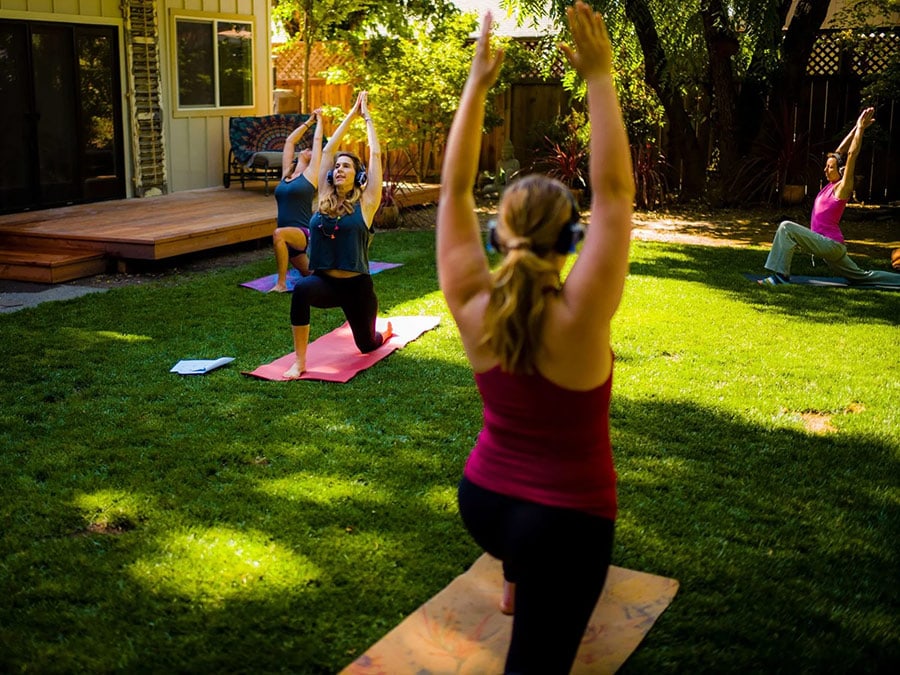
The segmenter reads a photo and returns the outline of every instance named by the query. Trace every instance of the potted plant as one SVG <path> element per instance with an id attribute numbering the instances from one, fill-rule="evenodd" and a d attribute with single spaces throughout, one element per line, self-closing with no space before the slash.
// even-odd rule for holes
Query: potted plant
<path id="1" fill-rule="evenodd" d="M 393 229 L 399 226 L 400 210 L 398 198 L 402 190 L 401 179 L 403 173 L 400 160 L 396 152 L 385 151 L 382 176 L 383 180 L 382 184 L 381 201 L 379 208 L 375 215 L 374 224 L 380 229 Z"/>
<path id="2" fill-rule="evenodd" d="M 398 183 L 394 180 L 390 180 L 386 177 L 382 185 L 382 191 L 381 202 L 378 210 L 375 215 L 374 222 L 376 227 L 380 229 L 393 229 L 399 226 L 400 209 L 397 198 L 400 189 Z"/>
<path id="3" fill-rule="evenodd" d="M 533 165 L 534 169 L 560 181 L 570 189 L 578 202 L 581 203 L 583 195 L 588 186 L 590 122 L 584 113 L 573 110 L 567 116 L 552 123 L 540 133 L 543 138 L 534 151 L 538 158 Z"/>
<path id="4" fill-rule="evenodd" d="M 770 111 L 763 122 L 763 129 L 746 159 L 742 162 L 730 184 L 732 200 L 740 202 L 760 201 L 776 204 L 797 205 L 805 199 L 809 178 L 817 172 L 818 159 L 810 150 L 808 134 L 795 132 L 792 114 L 786 109 Z"/>
<path id="5" fill-rule="evenodd" d="M 554 141 L 546 136 L 545 157 L 539 163 L 541 170 L 549 176 L 558 180 L 564 184 L 572 191 L 579 204 L 587 184 L 588 162 L 588 154 L 587 149 L 576 136 L 571 136 L 561 141 Z"/>

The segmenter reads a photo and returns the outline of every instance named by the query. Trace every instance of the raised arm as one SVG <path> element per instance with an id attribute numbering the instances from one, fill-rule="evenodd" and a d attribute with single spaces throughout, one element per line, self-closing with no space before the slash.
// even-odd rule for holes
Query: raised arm
<path id="1" fill-rule="evenodd" d="M 302 139 L 302 137 L 315 121 L 315 117 L 312 115 L 289 134 L 286 139 L 283 149 L 282 164 L 282 178 L 286 178 L 294 171 L 295 151 L 296 144 Z"/>
<path id="2" fill-rule="evenodd" d="M 579 0 L 567 13 L 574 46 L 559 45 L 569 62 L 586 82 L 588 109 L 591 124 L 590 159 L 591 212 L 585 240 L 580 254 L 567 278 L 563 291 L 564 303 L 586 324 L 604 332 L 619 304 L 628 270 L 628 258 L 631 234 L 634 186 L 629 146 L 611 72 L 612 49 L 603 18 Z"/>
<path id="3" fill-rule="evenodd" d="M 437 259 L 439 282 L 451 311 L 458 325 L 468 302 L 481 292 L 489 292 L 491 283 L 489 269 L 476 216 L 473 190 L 477 172 L 481 143 L 485 104 L 488 91 L 496 81 L 502 64 L 503 50 L 492 51 L 490 44 L 490 32 L 492 17 L 489 11 L 484 16 L 469 75 L 464 87 L 459 105 L 449 132 L 441 174 L 442 182 L 437 217 Z"/>
<path id="4" fill-rule="evenodd" d="M 341 140 L 353 119 L 360 114 L 361 94 L 360 94 L 353 106 L 332 135 L 327 142 L 322 152 L 319 168 L 319 172 L 317 185 L 326 185 L 328 172 L 333 168 L 334 160 L 336 154 Z"/>
<path id="5" fill-rule="evenodd" d="M 317 108 L 312 114 L 316 127 L 314 133 L 311 150 L 312 152 L 309 164 L 303 174 L 306 178 L 314 187 L 318 188 L 318 178 L 322 155 L 322 141 L 324 133 L 324 127 L 321 108 Z"/>
<path id="6" fill-rule="evenodd" d="M 360 110 L 366 125 L 369 151 L 367 170 L 367 179 L 361 200 L 361 206 L 365 222 L 370 226 L 381 202 L 383 175 L 380 144 L 378 140 L 375 127 L 368 109 L 367 91 L 360 94 Z"/>
<path id="7" fill-rule="evenodd" d="M 848 135 L 849 141 L 846 160 L 842 177 L 835 189 L 835 196 L 839 199 L 848 199 L 852 196 L 854 188 L 854 182 L 855 166 L 861 147 L 864 130 L 874 122 L 874 108 L 870 107 L 862 111 L 853 130 Z M 847 140 L 847 138 L 838 149 L 839 153 Z"/>

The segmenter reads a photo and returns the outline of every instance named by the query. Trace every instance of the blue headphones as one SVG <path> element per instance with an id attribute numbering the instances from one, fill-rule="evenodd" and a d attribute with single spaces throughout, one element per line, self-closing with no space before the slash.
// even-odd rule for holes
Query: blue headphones
<path id="1" fill-rule="evenodd" d="M 565 255 L 575 253 L 577 244 L 584 239 L 585 231 L 580 222 L 580 215 L 577 204 L 571 192 L 567 191 L 571 204 L 571 213 L 569 218 L 562 228 L 556 240 L 551 248 L 554 252 Z M 488 252 L 503 251 L 503 247 L 496 233 L 496 219 L 488 222 L 489 231 L 487 248 Z"/>
<path id="2" fill-rule="evenodd" d="M 354 177 L 354 184 L 356 187 L 360 187 L 367 182 L 367 174 L 364 165 L 354 155 L 346 154 L 339 155 L 349 157 L 354 161 L 354 165 L 361 167 Z M 333 186 L 333 170 L 329 170 L 327 173 L 326 178 L 328 184 Z"/>

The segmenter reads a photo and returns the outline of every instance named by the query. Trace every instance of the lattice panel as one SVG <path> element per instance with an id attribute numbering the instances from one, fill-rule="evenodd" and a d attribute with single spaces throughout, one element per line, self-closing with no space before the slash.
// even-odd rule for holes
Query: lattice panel
<path id="1" fill-rule="evenodd" d="M 862 47 L 855 52 L 853 63 L 853 69 L 854 73 L 861 76 L 869 74 L 878 74 L 885 71 L 891 58 L 891 54 L 900 49 L 900 33 L 894 32 L 886 32 L 869 36 L 865 41 Z"/>
<path id="2" fill-rule="evenodd" d="M 562 56 L 556 47 L 556 43 L 550 39 L 546 38 L 526 38 L 518 40 L 518 44 L 525 50 L 531 53 L 539 56 L 546 53 L 549 48 L 553 56 L 553 60 L 549 74 L 546 78 L 540 67 L 533 68 L 533 70 L 522 75 L 522 79 L 534 79 L 550 81 L 556 81 L 561 80 L 565 72 L 565 68 Z"/>
<path id="3" fill-rule="evenodd" d="M 303 80 L 304 43 L 299 43 L 284 50 L 279 50 L 275 57 L 274 62 L 278 79 L 291 80 Z M 320 43 L 316 43 L 313 47 L 310 58 L 310 78 L 318 78 L 320 73 L 335 65 L 340 65 L 345 62 L 346 57 L 340 54 L 332 54 Z"/>
<path id="4" fill-rule="evenodd" d="M 554 55 L 554 59 L 549 77 L 545 79 L 540 68 L 536 66 L 532 71 L 523 74 L 523 79 L 530 80 L 538 80 L 557 81 L 561 79 L 564 73 L 564 62 L 554 43 L 541 38 L 531 38 L 527 39 L 519 39 L 519 43 L 525 50 L 537 54 L 541 54 L 549 48 Z M 298 43 L 285 49 L 277 51 L 274 62 L 278 80 L 303 80 L 304 43 Z M 320 43 L 316 43 L 311 53 L 310 62 L 310 79 L 318 78 L 320 73 L 333 66 L 338 66 L 345 62 L 346 56 L 341 54 L 332 54 Z"/>
<path id="5" fill-rule="evenodd" d="M 900 32 L 889 30 L 879 30 L 861 38 L 856 44 L 850 45 L 846 44 L 842 34 L 838 32 L 822 32 L 817 38 L 807 68 L 807 74 L 811 76 L 832 76 L 841 75 L 844 62 L 851 73 L 857 76 L 874 75 L 884 72 L 893 53 L 900 49 Z"/>

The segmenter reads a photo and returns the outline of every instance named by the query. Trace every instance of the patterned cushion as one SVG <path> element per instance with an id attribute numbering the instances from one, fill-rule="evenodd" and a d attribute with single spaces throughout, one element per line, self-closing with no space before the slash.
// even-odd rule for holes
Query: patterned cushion
<path id="1" fill-rule="evenodd" d="M 282 151 L 286 137 L 309 117 L 308 115 L 291 113 L 260 116 L 230 118 L 229 134 L 231 146 L 236 160 L 245 165 L 251 162 L 254 154 L 263 151 Z M 304 134 L 297 146 L 298 150 L 311 147 L 315 126 L 311 126 Z"/>

